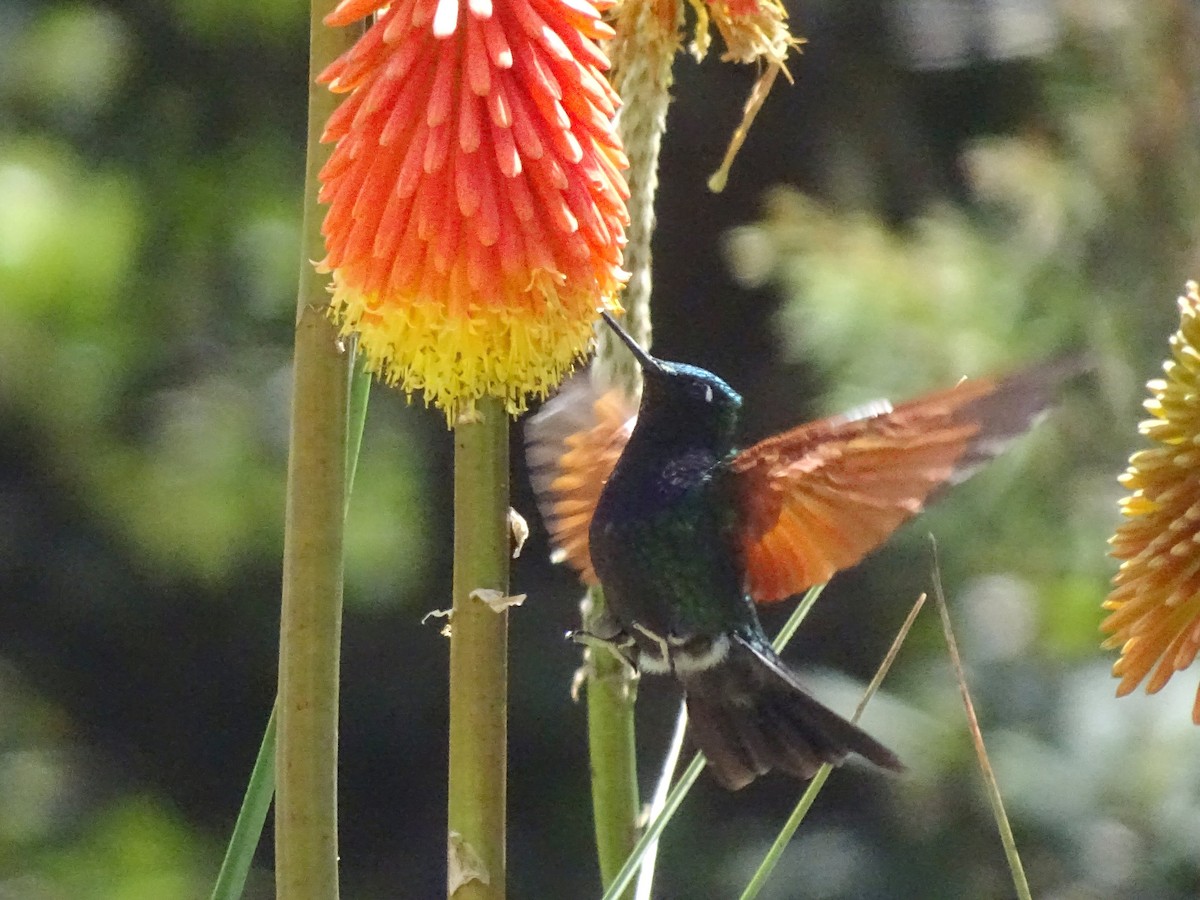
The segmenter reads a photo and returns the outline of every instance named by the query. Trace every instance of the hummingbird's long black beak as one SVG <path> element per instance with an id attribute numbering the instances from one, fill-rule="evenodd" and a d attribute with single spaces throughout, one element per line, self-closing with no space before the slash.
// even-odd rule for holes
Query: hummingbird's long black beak
<path id="1" fill-rule="evenodd" d="M 608 311 L 602 310 L 601 315 L 609 326 L 626 345 L 640 364 L 644 371 L 659 372 L 663 369 L 660 362 L 643 348 L 631 337 Z"/>

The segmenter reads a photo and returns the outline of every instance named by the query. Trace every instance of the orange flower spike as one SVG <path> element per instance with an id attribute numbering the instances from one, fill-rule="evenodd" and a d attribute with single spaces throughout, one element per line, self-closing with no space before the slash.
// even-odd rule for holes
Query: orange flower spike
<path id="1" fill-rule="evenodd" d="M 1164 377 L 1147 383 L 1153 397 L 1144 404 L 1153 417 L 1141 424 L 1140 431 L 1154 442 L 1154 447 L 1134 453 L 1120 483 L 1132 493 L 1120 501 L 1124 520 L 1111 541 L 1111 554 L 1122 562 L 1103 607 L 1111 612 L 1100 627 L 1110 635 L 1103 646 L 1122 648 L 1112 673 L 1119 678 L 1118 697 L 1130 693 L 1145 680 L 1148 694 L 1160 690 L 1175 672 L 1191 666 L 1200 648 L 1200 290 L 1190 281 L 1185 296 L 1178 298 L 1182 324 L 1170 341 L 1173 356 L 1164 365 Z M 1193 720 L 1200 725 L 1200 690 L 1193 709 Z"/>
<path id="2" fill-rule="evenodd" d="M 346 334 L 355 333 L 370 368 L 388 382 L 443 409 L 451 423 L 484 395 L 499 397 L 512 414 L 522 411 L 530 394 L 545 396 L 587 350 L 598 308 L 618 309 L 616 295 L 627 276 L 622 267 L 628 190 L 620 172 L 628 165 L 612 123 L 620 100 L 602 75 L 609 65 L 596 43 L 614 34 L 587 0 L 402 0 L 345 0 L 325 21 L 339 27 L 373 14 L 378 17 L 352 50 L 333 63 L 319 79 L 347 97 L 328 122 L 322 140 L 337 144 L 322 172 L 321 200 L 330 206 L 323 227 L 328 255 L 319 266 L 333 273 L 332 311 Z"/>

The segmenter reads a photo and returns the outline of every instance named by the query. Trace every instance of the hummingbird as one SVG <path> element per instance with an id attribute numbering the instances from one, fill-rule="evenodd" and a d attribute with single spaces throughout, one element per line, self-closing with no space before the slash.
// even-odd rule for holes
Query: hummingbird
<path id="1" fill-rule="evenodd" d="M 639 672 L 671 675 L 683 689 L 693 739 L 720 784 L 735 791 L 774 769 L 809 780 L 823 763 L 840 764 L 852 753 L 893 772 L 904 769 L 895 753 L 815 699 L 773 649 L 757 616 L 756 605 L 788 598 L 857 563 L 945 487 L 966 478 L 1025 431 L 1052 402 L 1062 382 L 1080 369 L 1078 358 L 1053 360 L 1004 378 L 969 380 L 894 408 L 885 402 L 795 428 L 740 450 L 735 447 L 742 399 L 722 378 L 699 367 L 657 359 L 642 348 L 607 312 L 603 318 L 634 355 L 643 372 L 643 390 L 636 414 L 617 391 L 599 395 L 586 379 L 576 379 L 531 419 L 526 436 L 531 479 L 559 561 L 568 561 L 587 583 L 602 585 L 610 626 L 594 636 L 618 650 Z"/>

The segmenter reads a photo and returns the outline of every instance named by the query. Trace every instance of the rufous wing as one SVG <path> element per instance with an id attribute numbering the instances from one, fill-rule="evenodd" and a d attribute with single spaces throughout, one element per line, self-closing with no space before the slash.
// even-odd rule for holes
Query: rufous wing
<path id="1" fill-rule="evenodd" d="M 748 594 L 759 603 L 781 600 L 828 580 L 835 572 L 850 567 L 883 542 L 903 522 L 919 512 L 939 489 L 964 480 L 1018 437 L 1057 397 L 1061 383 L 1084 367 L 1080 359 L 1071 357 L 1043 363 L 1005 378 L 964 380 L 954 387 L 889 409 L 886 405 L 860 417 L 838 416 L 800 426 L 745 449 L 731 461 L 732 484 L 741 519 L 738 534 Z"/>
<path id="2" fill-rule="evenodd" d="M 525 429 L 526 457 L 540 513 L 549 533 L 554 550 L 553 560 L 570 564 L 586 584 L 597 584 L 597 579 L 591 563 L 588 536 L 591 519 L 601 492 L 631 434 L 637 411 L 633 402 L 619 389 L 600 391 L 586 373 L 575 377 L 528 422 Z"/>

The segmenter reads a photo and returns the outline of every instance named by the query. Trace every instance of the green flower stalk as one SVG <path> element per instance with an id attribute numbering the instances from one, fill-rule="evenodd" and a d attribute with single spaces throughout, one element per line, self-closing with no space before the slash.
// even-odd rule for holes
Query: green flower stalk
<path id="1" fill-rule="evenodd" d="M 455 549 L 453 609 L 451 614 L 448 893 L 455 898 L 502 898 L 505 890 L 505 789 L 506 777 L 508 525 L 507 416 L 522 412 L 530 395 L 544 396 L 588 349 L 598 308 L 617 309 L 628 190 L 620 173 L 627 163 L 612 124 L 619 100 L 601 74 L 608 64 L 595 43 L 613 35 L 587 0 L 563 4 L 548 0 L 509 0 L 500 4 L 462 4 L 457 0 L 344 0 L 326 21 L 341 26 L 371 15 L 375 20 L 361 41 L 322 73 L 321 79 L 348 97 L 330 120 L 324 138 L 338 144 L 321 175 L 329 210 L 323 227 L 328 251 L 320 267 L 333 272 L 333 314 L 344 335 L 355 335 L 369 368 L 387 382 L 440 408 L 455 431 Z"/>
<path id="2" fill-rule="evenodd" d="M 242 895 L 275 793 L 278 702 L 272 708 L 227 849 L 210 900 L 238 900 Z M 351 380 L 346 458 L 346 504 L 347 514 L 355 475 L 369 398 L 370 375 L 360 365 L 355 367 Z"/>
<path id="3" fill-rule="evenodd" d="M 337 800 L 337 742 L 343 548 L 349 391 L 353 358 L 327 316 L 329 294 L 325 282 L 306 262 L 321 255 L 320 215 L 316 205 L 318 174 L 328 154 L 318 145 L 322 127 L 334 106 L 333 98 L 313 84 L 309 93 L 309 134 L 305 186 L 304 239 L 297 312 L 283 569 L 276 766 L 276 883 L 279 900 L 329 900 L 338 896 Z M 355 34 L 328 31 L 319 24 L 329 8 L 318 1 L 311 10 L 310 71 L 315 75 L 349 46 Z"/>
<path id="4" fill-rule="evenodd" d="M 504 897 L 507 716 L 507 641 L 508 609 L 495 601 L 507 595 L 509 570 L 508 497 L 508 418 L 497 401 L 481 402 L 478 421 L 460 424 L 455 430 L 453 611 L 451 616 L 448 844 L 448 896 L 461 900 Z"/>
<path id="5" fill-rule="evenodd" d="M 672 68 L 678 48 L 683 7 L 676 1 L 625 0 L 618 11 L 617 35 L 612 44 L 613 85 L 625 102 L 617 126 L 629 157 L 630 219 L 625 259 L 630 275 L 624 298 L 626 326 L 644 347 L 649 345 L 651 334 L 650 298 L 652 287 L 651 243 L 655 222 L 654 201 L 658 183 L 658 163 L 673 79 Z M 627 668 L 609 653 L 586 649 L 584 662 L 595 839 L 603 886 L 610 885 L 638 841 L 640 808 L 634 712 L 637 685 Z M 607 328 L 599 332 L 599 349 L 592 369 L 602 383 L 612 384 L 632 398 L 640 391 L 640 367 Z M 593 586 L 583 606 L 583 630 L 592 630 L 604 611 L 603 591 Z"/>
<path id="6" fill-rule="evenodd" d="M 651 335 L 652 254 L 659 156 L 666 125 L 675 58 L 682 46 L 684 7 L 682 0 L 624 0 L 616 13 L 616 36 L 612 43 L 612 83 L 624 102 L 617 125 L 629 159 L 630 217 L 625 262 L 630 274 L 625 294 L 625 327 L 638 343 L 649 348 Z M 638 837 L 639 802 L 634 721 L 635 686 L 629 672 L 610 654 L 586 650 L 585 658 L 593 803 L 597 849 L 603 884 L 608 888 L 633 849 Z M 782 6 L 773 0 L 732 5 L 692 1 L 697 17 L 694 50 L 702 56 L 707 49 L 710 12 L 728 47 L 725 58 L 745 62 L 767 59 L 771 64 L 771 80 L 795 42 L 788 33 Z M 608 329 L 601 329 L 594 372 L 601 386 L 613 386 L 633 399 L 640 390 L 641 369 Z M 583 629 L 588 632 L 604 614 L 603 592 L 593 586 L 583 607 Z"/>

